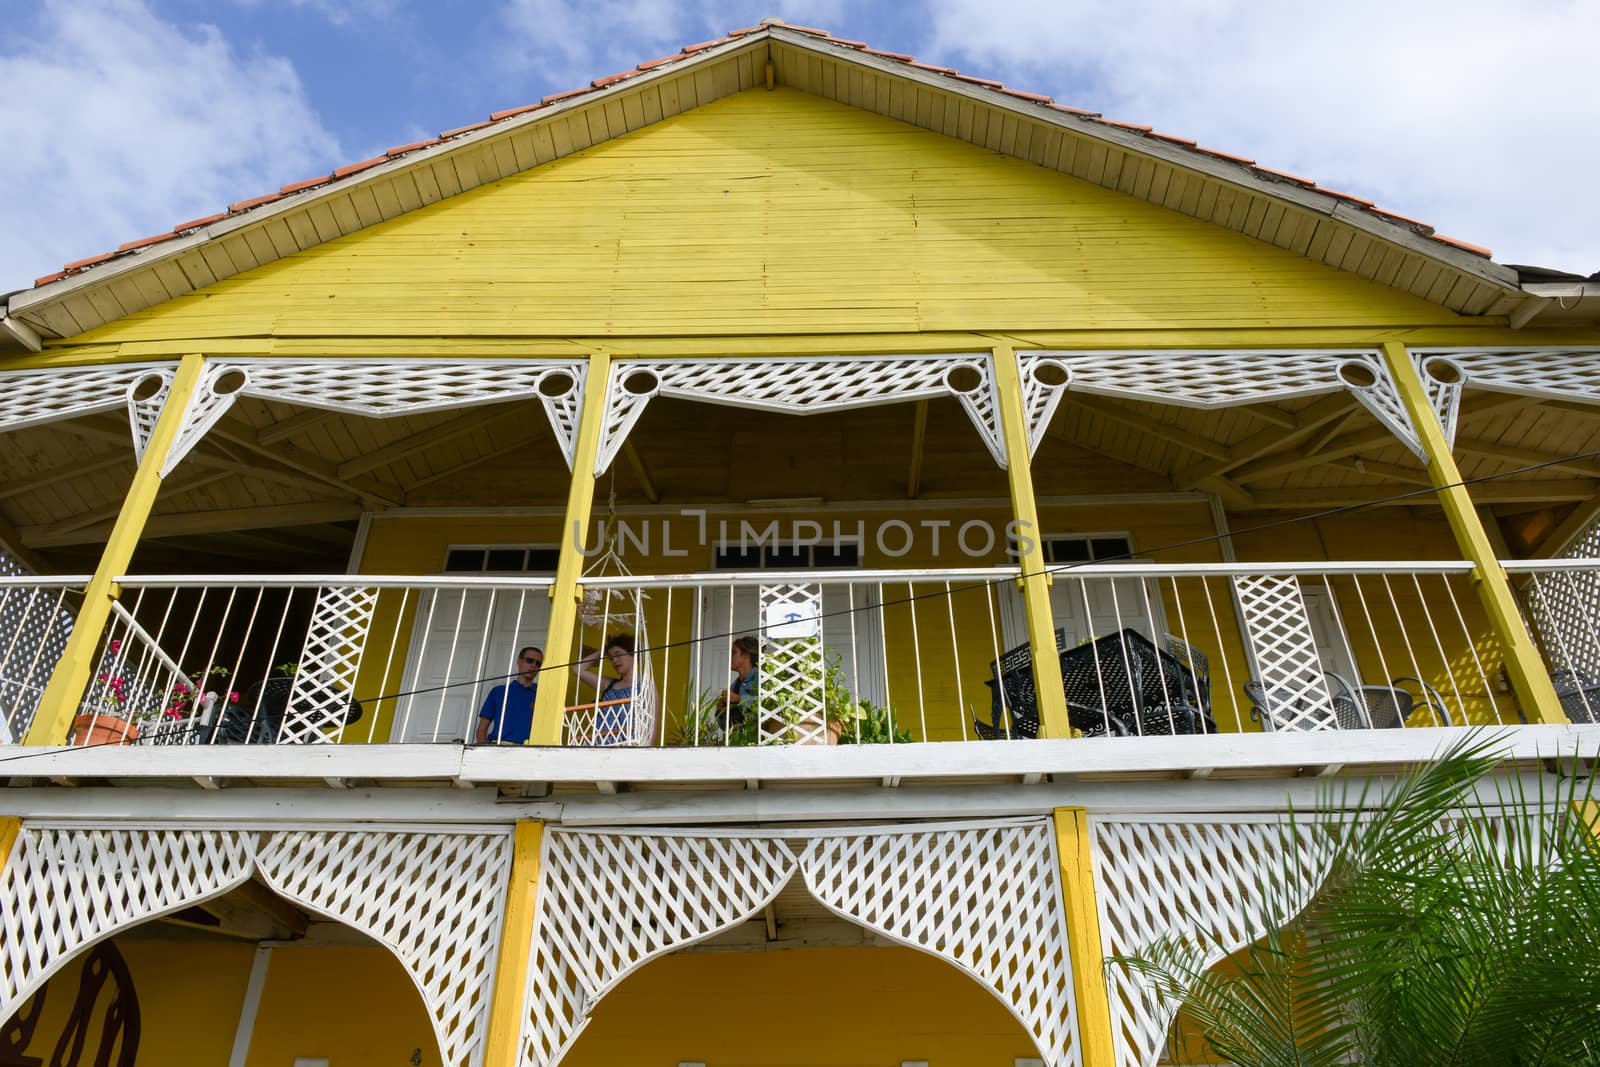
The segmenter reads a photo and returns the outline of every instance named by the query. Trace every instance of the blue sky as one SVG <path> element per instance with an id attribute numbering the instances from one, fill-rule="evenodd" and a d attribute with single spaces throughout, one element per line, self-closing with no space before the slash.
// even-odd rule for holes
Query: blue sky
<path id="1" fill-rule="evenodd" d="M 1535 263 L 1586 274 L 1600 270 L 1600 205 L 1591 176 L 1600 172 L 1600 98 L 1592 72 L 1600 4 L 1583 0 L 1352 0 L 1333 6 L 1268 3 L 1263 0 L 913 0 L 881 5 L 829 0 L 486 0 L 424 3 L 390 0 L 0 0 L 8 31 L 0 43 L 0 293 L 81 258 L 300 179 L 622 69 L 771 15 L 984 76 L 1186 137 L 1361 195 L 1493 250 L 1501 262 Z"/>

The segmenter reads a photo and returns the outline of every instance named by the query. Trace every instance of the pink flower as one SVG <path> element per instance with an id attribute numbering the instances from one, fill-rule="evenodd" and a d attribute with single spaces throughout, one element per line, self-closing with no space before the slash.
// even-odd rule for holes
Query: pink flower
<path id="1" fill-rule="evenodd" d="M 119 653 L 122 646 L 122 639 L 118 638 L 114 638 L 108 643 L 109 651 L 114 655 Z"/>
<path id="2" fill-rule="evenodd" d="M 181 710 L 174 708 L 168 708 L 164 713 L 165 717 L 171 719 L 181 718 L 182 714 Z"/>
<path id="3" fill-rule="evenodd" d="M 237 691 L 230 691 L 228 695 L 228 702 L 231 704 L 235 704 L 239 702 L 240 698 L 240 693 Z"/>

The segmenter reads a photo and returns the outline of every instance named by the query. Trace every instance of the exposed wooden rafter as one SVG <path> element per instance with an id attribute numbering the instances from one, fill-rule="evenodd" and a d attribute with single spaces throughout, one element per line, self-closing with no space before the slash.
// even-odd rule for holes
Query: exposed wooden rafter
<path id="1" fill-rule="evenodd" d="M 1072 405 L 1110 420 L 1135 428 L 1141 432 L 1161 439 L 1216 460 L 1224 460 L 1230 455 L 1228 446 L 1214 440 L 1152 418 L 1149 413 L 1109 399 L 1088 394 L 1067 392 Z"/>
<path id="2" fill-rule="evenodd" d="M 907 497 L 912 500 L 918 497 L 921 489 L 922 471 L 927 424 L 928 404 L 927 399 L 915 402 L 911 454 L 907 482 Z"/>
<path id="3" fill-rule="evenodd" d="M 144 538 L 154 538 L 315 524 L 360 518 L 363 508 L 359 503 L 352 501 L 316 501 L 307 503 L 238 508 L 153 516 L 146 524 L 143 533 Z M 105 522 L 52 536 L 46 527 L 24 527 L 19 532 L 26 547 L 43 548 L 103 542 L 111 531 L 111 522 Z"/>
<path id="4" fill-rule="evenodd" d="M 1235 472 L 1237 468 L 1272 452 L 1289 447 L 1302 437 L 1344 414 L 1355 402 L 1342 391 L 1318 399 L 1295 415 L 1295 428 L 1287 432 L 1276 427 L 1263 430 L 1230 447 L 1225 458 L 1215 459 L 1178 471 L 1174 480 L 1179 489 L 1201 488 L 1210 478 Z M 1247 482 L 1251 480 L 1235 473 L 1234 482 Z"/>
<path id="5" fill-rule="evenodd" d="M 339 464 L 336 470 L 339 479 L 350 479 L 399 461 L 428 449 L 514 417 L 527 419 L 526 409 L 518 404 L 508 409 L 486 417 L 481 411 L 470 409 L 435 425 L 350 460 Z"/>
<path id="6" fill-rule="evenodd" d="M 629 466 L 647 500 L 653 504 L 659 502 L 660 497 L 641 456 L 631 438 L 624 440 L 620 453 Z"/>
<path id="7" fill-rule="evenodd" d="M 1259 490 L 1255 492 L 1256 508 L 1273 510 L 1336 507 L 1364 504 L 1379 506 L 1429 505 L 1434 502 L 1433 492 L 1425 492 L 1396 499 L 1385 499 L 1383 491 L 1368 487 Z M 1504 481 L 1483 483 L 1472 487 L 1472 496 L 1481 503 L 1522 502 L 1558 502 L 1588 499 L 1600 490 L 1600 482 L 1587 479 L 1553 480 L 1531 480 L 1509 479 Z"/>

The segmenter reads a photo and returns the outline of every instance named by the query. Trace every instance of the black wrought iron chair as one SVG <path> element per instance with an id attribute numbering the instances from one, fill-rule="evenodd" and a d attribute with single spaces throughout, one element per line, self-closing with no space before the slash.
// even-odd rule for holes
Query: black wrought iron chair
<path id="1" fill-rule="evenodd" d="M 1600 682 L 1584 672 L 1576 669 L 1561 669 L 1551 673 L 1550 678 L 1563 711 L 1571 723 L 1586 724 L 1600 723 Z"/>
<path id="2" fill-rule="evenodd" d="M 208 730 L 204 731 L 204 743 L 227 744 L 271 744 L 276 742 L 289 706 L 294 680 L 292 676 L 280 676 L 267 679 L 250 687 L 237 704 L 223 705 Z M 363 710 L 360 702 L 351 697 L 343 723 L 347 726 L 362 718 Z"/>
<path id="3" fill-rule="evenodd" d="M 1400 728 L 1407 725 L 1412 713 L 1426 707 L 1438 725 L 1453 725 L 1442 696 L 1425 681 L 1412 677 L 1396 678 L 1388 685 L 1355 685 L 1337 672 L 1323 671 L 1323 678 L 1335 727 L 1340 730 Z M 1244 683 L 1244 692 L 1252 703 L 1251 718 L 1282 728 L 1286 720 L 1295 724 L 1295 728 L 1315 728 L 1318 700 L 1304 694 L 1289 693 L 1280 687 L 1269 688 L 1256 681 Z M 1420 698 L 1404 687 L 1408 684 L 1417 686 L 1426 698 Z"/>

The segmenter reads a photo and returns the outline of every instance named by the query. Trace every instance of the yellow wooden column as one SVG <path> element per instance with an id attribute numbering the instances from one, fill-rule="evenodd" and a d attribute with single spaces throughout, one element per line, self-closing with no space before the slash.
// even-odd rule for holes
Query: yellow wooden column
<path id="1" fill-rule="evenodd" d="M 1055 808 L 1053 815 L 1068 933 L 1068 953 L 1070 958 L 1083 1067 L 1112 1067 L 1116 1063 L 1093 871 L 1093 850 L 1086 810 L 1080 807 Z"/>
<path id="2" fill-rule="evenodd" d="M 552 602 L 546 638 L 546 667 L 541 673 L 534 708 L 534 720 L 528 743 L 538 745 L 560 745 L 563 714 L 573 668 L 569 665 L 577 622 L 577 607 L 581 593 L 579 582 L 584 563 L 582 549 L 591 513 L 595 482 L 594 468 L 604 421 L 611 360 L 608 353 L 591 353 L 588 365 L 556 575 L 551 590 Z"/>
<path id="3" fill-rule="evenodd" d="M 65 649 L 41 697 L 38 710 L 24 743 L 31 745 L 59 745 L 65 743 L 69 728 L 93 668 L 95 654 L 110 613 L 115 594 L 113 579 L 126 572 L 161 486 L 161 470 L 180 429 L 183 413 L 201 377 L 205 359 L 193 353 L 180 359 L 170 390 L 147 443 L 84 599 Z"/>
<path id="4" fill-rule="evenodd" d="M 1428 458 L 1428 472 L 1460 550 L 1476 566 L 1471 579 L 1504 653 L 1505 667 L 1513 689 L 1523 709 L 1533 722 L 1567 723 L 1544 664 L 1524 624 L 1508 578 L 1500 564 L 1459 472 L 1441 423 L 1428 400 L 1426 388 L 1403 343 L 1387 341 L 1381 345 L 1383 356 L 1407 413 Z"/>
<path id="5" fill-rule="evenodd" d="M 1003 434 L 1013 515 L 1018 525 L 1022 591 L 1032 657 L 1042 737 L 1061 738 L 1070 736 L 1065 695 L 1049 597 L 1050 583 L 1031 476 L 1031 452 L 1018 363 L 1012 346 L 996 345 L 992 352 L 1000 420 Z"/>
<path id="6" fill-rule="evenodd" d="M 22 825 L 21 819 L 16 817 L 0 817 L 0 873 L 4 870 L 14 844 L 21 831 Z"/>
<path id="7" fill-rule="evenodd" d="M 486 1037 L 484 1067 L 513 1067 L 518 1062 L 517 1045 L 522 1029 L 530 950 L 533 933 L 544 822 L 537 820 L 519 820 L 515 826 L 513 856 Z"/>

